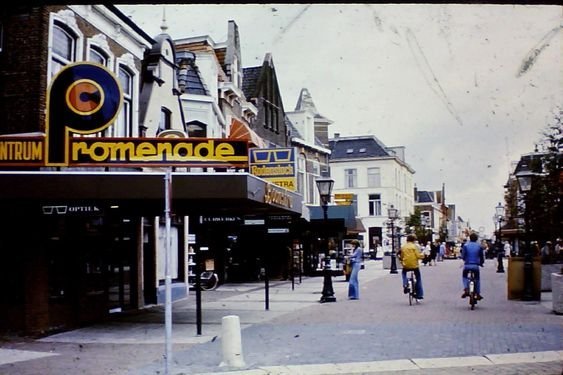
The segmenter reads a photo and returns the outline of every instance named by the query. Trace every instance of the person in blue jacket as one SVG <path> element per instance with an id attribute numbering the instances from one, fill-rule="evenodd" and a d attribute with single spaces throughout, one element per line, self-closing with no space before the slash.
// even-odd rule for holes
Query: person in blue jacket
<path id="1" fill-rule="evenodd" d="M 461 257 L 463 259 L 464 265 L 462 276 L 464 291 L 461 298 L 465 298 L 469 296 L 469 288 L 468 271 L 473 269 L 475 277 L 475 291 L 477 295 L 477 299 L 479 300 L 483 298 L 481 294 L 480 285 L 480 269 L 478 268 L 484 266 L 484 252 L 482 247 L 477 241 L 479 236 L 475 233 L 470 233 L 470 241 L 465 243 L 462 248 Z"/>
<path id="2" fill-rule="evenodd" d="M 359 280 L 358 275 L 360 270 L 363 257 L 363 251 L 358 240 L 352 240 L 351 243 L 354 247 L 353 252 L 350 256 L 351 267 L 352 267 L 349 283 L 348 294 L 349 299 L 355 300 L 359 299 Z"/>

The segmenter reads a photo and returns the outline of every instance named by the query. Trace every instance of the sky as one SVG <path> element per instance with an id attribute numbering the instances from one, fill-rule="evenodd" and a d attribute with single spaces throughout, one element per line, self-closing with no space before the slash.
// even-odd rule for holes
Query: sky
<path id="1" fill-rule="evenodd" d="M 563 103 L 563 7 L 555 5 L 467 4 L 358 4 L 294 4 L 250 4 L 180 5 L 168 4 L 118 5 L 119 9 L 151 36 L 161 33 L 163 14 L 168 28 L 166 32 L 174 39 L 208 35 L 216 42 L 227 41 L 228 20 L 234 20 L 239 28 L 243 68 L 260 66 L 266 54 L 271 52 L 285 110 L 294 110 L 301 88 L 308 88 L 319 113 L 333 121 L 329 128 L 330 136 L 374 135 L 387 146 L 404 146 L 406 162 L 415 170 L 414 182 L 419 190 L 440 190 L 445 183 L 447 204 L 455 204 L 457 215 L 481 233 L 490 234 L 495 230 L 495 206 L 503 200 L 504 186 L 511 171 L 511 162 L 532 151 L 548 124 L 552 124 Z"/>

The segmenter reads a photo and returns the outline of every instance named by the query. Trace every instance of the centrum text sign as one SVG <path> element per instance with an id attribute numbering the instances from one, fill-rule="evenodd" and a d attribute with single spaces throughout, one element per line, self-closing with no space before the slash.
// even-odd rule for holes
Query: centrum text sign
<path id="1" fill-rule="evenodd" d="M 0 165 L 5 165 L 16 166 L 20 165 L 31 166 L 40 166 L 44 165 L 44 137 L 0 137 Z"/>

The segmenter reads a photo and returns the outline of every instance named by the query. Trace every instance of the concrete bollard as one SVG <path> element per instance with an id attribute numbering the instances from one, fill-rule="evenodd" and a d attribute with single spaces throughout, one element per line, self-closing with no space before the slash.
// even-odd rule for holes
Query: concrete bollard
<path id="1" fill-rule="evenodd" d="M 241 334 L 239 317 L 234 315 L 230 315 L 222 318 L 222 349 L 223 359 L 219 367 L 229 366 L 227 367 L 244 367 L 245 363 L 243 358 Z"/>

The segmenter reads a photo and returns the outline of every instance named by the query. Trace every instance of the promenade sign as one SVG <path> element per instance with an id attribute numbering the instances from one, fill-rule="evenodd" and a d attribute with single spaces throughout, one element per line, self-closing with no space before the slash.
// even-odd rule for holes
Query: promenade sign
<path id="1" fill-rule="evenodd" d="M 248 142 L 243 140 L 234 140 L 219 138 L 181 138 L 175 137 L 141 138 L 119 138 L 87 137 L 79 136 L 98 133 L 110 126 L 117 119 L 122 103 L 122 91 L 118 82 L 112 73 L 103 66 L 93 63 L 82 62 L 65 66 L 54 78 L 49 88 L 47 99 L 47 118 L 45 135 L 18 135 L 0 136 L 0 166 L 19 167 L 63 166 L 68 167 L 149 167 L 168 166 L 191 167 L 233 167 L 244 168 L 248 166 Z"/>

